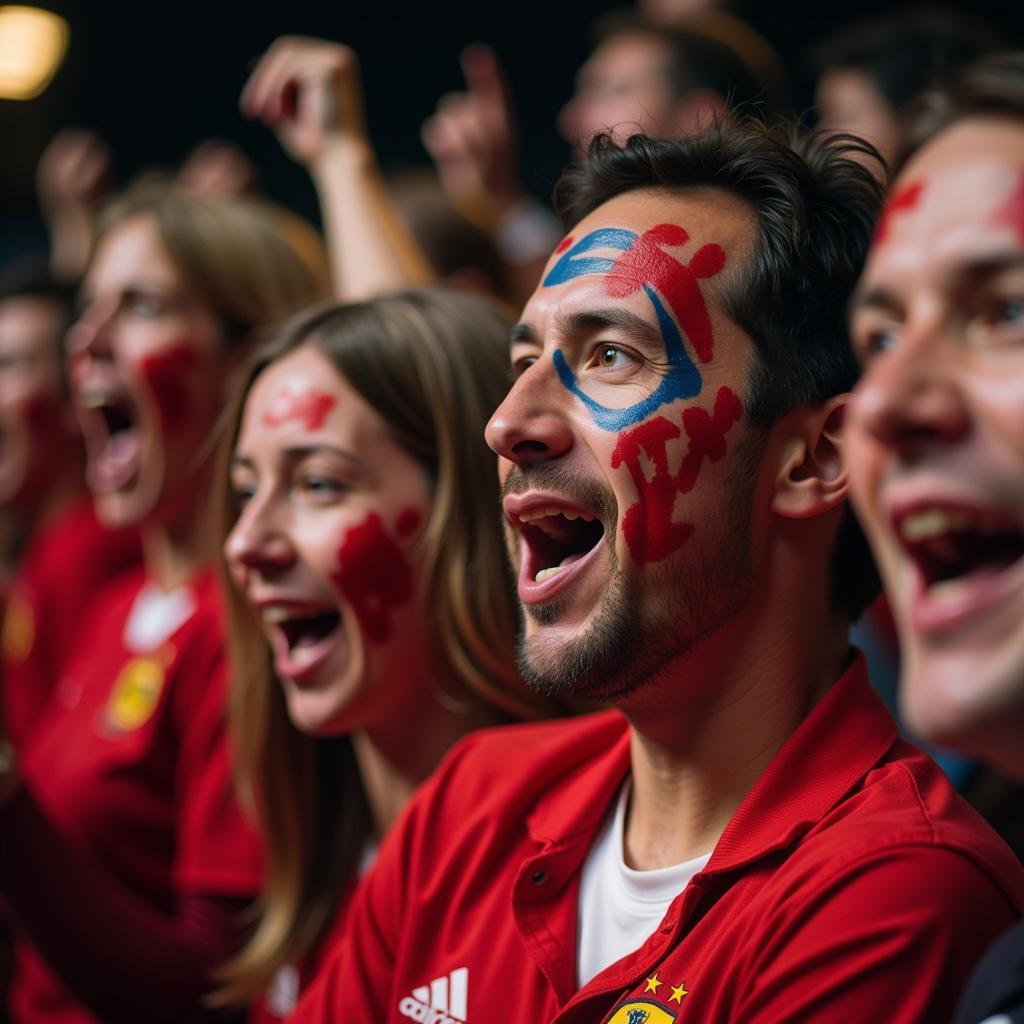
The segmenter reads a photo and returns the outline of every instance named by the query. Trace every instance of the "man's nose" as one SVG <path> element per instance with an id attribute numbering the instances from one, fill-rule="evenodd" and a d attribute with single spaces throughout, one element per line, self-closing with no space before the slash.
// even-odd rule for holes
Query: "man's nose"
<path id="1" fill-rule="evenodd" d="M 869 365 L 856 389 L 851 411 L 854 422 L 883 444 L 906 453 L 932 445 L 952 443 L 966 434 L 970 426 L 969 407 L 965 397 L 960 363 L 941 349 L 956 342 L 937 333 L 907 332 L 889 351 L 879 354 Z"/>
<path id="2" fill-rule="evenodd" d="M 492 416 L 485 430 L 486 441 L 493 450 L 509 461 L 521 466 L 532 465 L 555 459 L 569 452 L 574 441 L 568 414 L 571 397 L 559 380 L 551 358 L 546 356 L 532 365 L 516 380 L 505 399 Z"/>

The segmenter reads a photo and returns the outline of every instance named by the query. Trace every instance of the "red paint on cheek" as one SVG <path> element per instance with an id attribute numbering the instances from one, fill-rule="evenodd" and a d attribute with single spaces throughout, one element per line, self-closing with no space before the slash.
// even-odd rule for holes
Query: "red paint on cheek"
<path id="1" fill-rule="evenodd" d="M 554 251 L 557 254 L 561 254 L 570 248 L 573 243 L 573 236 L 569 235 L 564 238 L 556 247 Z"/>
<path id="2" fill-rule="evenodd" d="M 187 421 L 192 412 L 190 381 L 200 361 L 199 353 L 193 345 L 180 344 L 163 352 L 145 358 L 141 363 L 142 372 L 152 393 L 165 431 L 171 431 L 179 427 Z"/>
<path id="3" fill-rule="evenodd" d="M 660 247 L 665 245 L 676 246 L 684 244 L 690 236 L 681 226 L 664 222 L 645 232 L 616 261 L 606 280 L 606 290 L 611 297 L 624 298 L 647 286 L 652 286 L 667 300 L 679 325 L 703 363 L 713 360 L 713 338 L 711 322 L 698 281 L 715 276 L 724 268 L 726 261 L 725 251 L 715 243 L 703 245 L 694 255 L 688 264 L 684 264 Z"/>
<path id="4" fill-rule="evenodd" d="M 299 421 L 308 432 L 321 428 L 329 412 L 336 404 L 336 399 L 328 394 L 310 389 L 298 392 L 283 390 L 274 399 L 262 419 L 264 424 L 269 427 L 276 427 L 290 421 Z"/>
<path id="5" fill-rule="evenodd" d="M 415 590 L 414 573 L 403 552 L 387 532 L 379 515 L 371 512 L 364 521 L 347 532 L 339 551 L 339 570 L 331 577 L 353 610 L 365 635 L 373 642 L 380 644 L 387 642 L 392 635 L 391 612 L 411 600 Z M 406 535 L 417 527 L 422 518 L 417 509 L 409 508 L 400 513 L 396 530 L 400 535 Z"/>
<path id="6" fill-rule="evenodd" d="M 403 537 L 407 537 L 414 533 L 420 525 L 422 521 L 422 515 L 419 510 L 412 508 L 407 508 L 399 516 L 396 522 L 396 531 L 399 536 Z"/>
<path id="7" fill-rule="evenodd" d="M 911 211 L 919 204 L 924 190 L 924 181 L 916 181 L 907 184 L 896 191 L 882 210 L 872 244 L 877 245 L 884 241 L 887 237 L 891 227 L 891 221 L 894 215 Z"/>
<path id="8" fill-rule="evenodd" d="M 680 428 L 662 415 L 621 434 L 612 455 L 612 469 L 624 465 L 631 475 L 638 494 L 638 501 L 628 509 L 623 519 L 622 529 L 632 556 L 639 565 L 662 560 L 686 544 L 694 530 L 693 524 L 674 522 L 674 506 L 678 495 L 689 493 L 695 486 L 704 460 L 715 462 L 726 454 L 726 433 L 743 416 L 742 404 L 734 392 L 726 386 L 718 390 L 712 414 L 697 406 L 684 410 L 682 422 L 689 444 L 677 473 L 673 475 L 668 467 L 668 444 L 681 436 Z M 648 478 L 647 464 L 653 466 L 653 475 Z"/>
<path id="9" fill-rule="evenodd" d="M 1015 231 L 1021 243 L 1024 244 L 1024 169 L 1021 169 L 1016 187 L 1004 204 L 997 210 L 993 218 L 994 224 L 1011 227 Z"/>

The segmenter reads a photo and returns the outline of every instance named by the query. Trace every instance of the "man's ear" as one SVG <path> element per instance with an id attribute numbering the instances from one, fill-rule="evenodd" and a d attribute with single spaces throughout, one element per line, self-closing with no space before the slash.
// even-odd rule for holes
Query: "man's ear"
<path id="1" fill-rule="evenodd" d="M 847 499 L 848 477 L 842 456 L 843 440 L 842 427 L 849 394 L 833 397 L 825 405 L 802 407 L 785 417 L 788 436 L 783 445 L 781 463 L 777 474 L 773 510 L 783 517 L 797 519 L 819 515 L 839 505 Z"/>

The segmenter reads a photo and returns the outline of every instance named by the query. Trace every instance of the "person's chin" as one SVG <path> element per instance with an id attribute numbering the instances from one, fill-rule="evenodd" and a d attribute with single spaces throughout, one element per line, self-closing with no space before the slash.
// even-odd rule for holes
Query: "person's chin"
<path id="1" fill-rule="evenodd" d="M 1014 637 L 986 649 L 981 642 L 937 650 L 905 648 L 903 670 L 900 682 L 900 709 L 907 726 L 918 740 L 987 759 L 991 742 L 1007 729 L 1007 722 L 1024 723 L 1024 638 Z"/>

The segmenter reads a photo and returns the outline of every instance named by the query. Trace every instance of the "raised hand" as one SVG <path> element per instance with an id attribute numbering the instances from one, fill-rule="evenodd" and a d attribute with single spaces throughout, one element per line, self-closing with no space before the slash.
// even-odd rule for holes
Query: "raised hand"
<path id="1" fill-rule="evenodd" d="M 286 36 L 277 39 L 257 64 L 243 90 L 240 103 L 243 113 L 262 120 L 275 131 L 287 152 L 297 161 L 309 167 L 324 156 L 331 145 L 346 138 L 365 138 L 365 127 L 358 59 L 354 51 L 342 44 L 295 36 Z"/>

